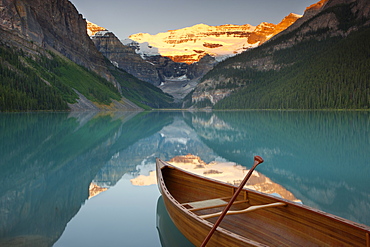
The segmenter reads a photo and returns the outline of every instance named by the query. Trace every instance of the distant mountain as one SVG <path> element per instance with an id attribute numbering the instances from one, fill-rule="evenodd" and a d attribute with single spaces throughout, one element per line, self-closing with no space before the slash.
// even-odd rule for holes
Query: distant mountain
<path id="1" fill-rule="evenodd" d="M 86 32 L 87 24 L 69 0 L 57 0 L 50 2 L 39 0 L 22 0 L 16 1 L 0 0 L 0 111 L 58 110 L 93 110 L 106 109 L 139 110 L 143 108 L 173 107 L 173 99 L 148 83 L 136 79 L 126 72 L 116 68 L 98 51 Z"/>
<path id="2" fill-rule="evenodd" d="M 228 57 L 233 56 L 246 50 L 260 45 L 295 22 L 300 16 L 295 14 L 291 14 L 286 17 L 278 24 L 273 24 L 264 22 L 257 26 L 245 25 L 233 25 L 211 26 L 201 24 L 186 28 L 177 30 L 173 30 L 155 35 L 144 34 L 142 33 L 131 35 L 129 39 L 121 41 L 111 32 L 95 24 L 88 22 L 87 29 L 90 36 L 99 51 L 114 64 L 119 68 L 124 70 L 138 78 L 159 87 L 165 92 L 174 96 L 176 101 L 182 101 L 186 94 L 192 91 L 202 77 L 215 66 L 217 62 L 223 60 Z"/>
<path id="3" fill-rule="evenodd" d="M 104 28 L 88 22 L 87 31 L 91 36 L 90 36 L 96 47 L 107 59 L 118 68 L 123 70 L 144 81 L 159 87 L 165 92 L 173 95 L 176 101 L 181 101 L 184 96 L 191 91 L 202 76 L 212 69 L 216 62 L 214 58 L 208 55 L 201 58 L 198 62 L 191 64 L 176 62 L 167 57 L 159 55 L 149 55 L 137 54 L 140 49 L 140 45 L 136 42 L 131 42 L 126 44 L 118 39 L 115 34 L 109 31 Z"/>
<path id="4" fill-rule="evenodd" d="M 147 33 L 140 33 L 132 35 L 128 38 L 139 43 L 139 48 L 137 52 L 143 56 L 160 55 L 171 58 L 173 61 L 190 64 L 198 61 L 207 54 L 213 56 L 219 61 L 231 56 L 238 54 L 250 48 L 257 47 L 275 35 L 288 27 L 301 17 L 300 15 L 290 14 L 282 20 L 279 24 L 275 24 L 263 22 L 257 26 L 253 26 L 248 24 L 242 25 L 231 25 L 211 26 L 204 24 L 200 24 L 185 28 L 176 30 L 169 30 L 168 32 L 151 35 Z M 125 43 L 130 43 L 126 39 Z"/>
<path id="5" fill-rule="evenodd" d="M 203 77 L 202 81 L 187 98 L 186 107 L 211 107 L 219 109 L 244 109 L 248 108 L 281 109 L 370 109 L 370 57 L 370 2 L 366 0 L 322 0 L 307 8 L 302 18 L 298 19 L 295 23 L 260 46 L 219 63 L 213 70 Z"/>

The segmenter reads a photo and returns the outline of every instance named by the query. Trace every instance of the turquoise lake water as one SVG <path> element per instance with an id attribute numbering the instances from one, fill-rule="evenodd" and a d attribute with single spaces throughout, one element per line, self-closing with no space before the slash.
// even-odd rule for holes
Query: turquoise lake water
<path id="1" fill-rule="evenodd" d="M 53 246 L 57 247 L 104 246 L 192 246 L 174 226 L 166 212 L 156 184 L 135 184 L 139 176 L 148 176 L 155 168 L 155 157 L 167 160 L 179 155 L 194 154 L 206 162 L 219 161 L 234 162 L 247 168 L 253 164 L 253 155 L 260 155 L 266 161 L 256 169 L 264 175 L 290 192 L 304 204 L 362 224 L 370 225 L 370 112 L 314 111 L 219 111 L 215 112 L 139 112 L 93 113 L 0 113 L 0 246 Z M 89 198 L 89 193 L 94 185 L 98 195 Z"/>

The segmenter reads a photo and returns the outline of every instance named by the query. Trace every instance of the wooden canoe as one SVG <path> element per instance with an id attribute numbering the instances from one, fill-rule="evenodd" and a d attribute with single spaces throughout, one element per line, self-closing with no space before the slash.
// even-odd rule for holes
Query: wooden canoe
<path id="1" fill-rule="evenodd" d="M 207 246 L 293 246 L 361 246 L 370 247 L 370 227 L 360 224 L 296 203 L 248 189 L 243 189 L 229 210 L 234 212 L 225 216 L 220 224 L 208 242 Z M 196 246 L 200 246 L 210 231 L 218 216 L 235 192 L 237 187 L 187 172 L 157 158 L 156 162 L 157 182 L 169 215 L 176 226 L 186 238 Z"/>

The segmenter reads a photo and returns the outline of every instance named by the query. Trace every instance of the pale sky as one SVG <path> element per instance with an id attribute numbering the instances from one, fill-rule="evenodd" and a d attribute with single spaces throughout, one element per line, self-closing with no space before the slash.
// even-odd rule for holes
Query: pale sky
<path id="1" fill-rule="evenodd" d="M 79 12 L 88 20 L 111 31 L 120 39 L 128 38 L 131 34 L 142 33 L 156 34 L 160 32 L 187 27 L 202 23 L 213 26 L 227 24 L 250 24 L 255 26 L 263 22 L 267 22 L 277 24 L 286 16 L 291 13 L 299 14 L 303 14 L 305 8 L 320 0 L 103 0 L 70 0 L 76 7 Z"/>

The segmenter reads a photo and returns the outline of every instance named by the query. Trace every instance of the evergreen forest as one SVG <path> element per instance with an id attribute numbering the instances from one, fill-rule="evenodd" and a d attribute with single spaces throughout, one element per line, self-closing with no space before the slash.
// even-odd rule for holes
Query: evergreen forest
<path id="1" fill-rule="evenodd" d="M 320 41 L 310 40 L 289 48 L 274 52 L 273 59 L 276 64 L 286 64 L 279 70 L 262 71 L 251 68 L 245 69 L 234 68 L 229 65 L 245 61 L 251 57 L 264 56 L 263 52 L 257 49 L 239 55 L 220 64 L 202 79 L 226 77 L 231 78 L 231 82 L 220 85 L 216 87 L 234 89 L 234 93 L 214 105 L 214 109 L 370 109 L 370 27 L 350 34 L 347 38 L 329 38 Z"/>
<path id="2" fill-rule="evenodd" d="M 122 92 L 119 92 L 113 84 L 95 73 L 83 67 L 78 65 L 66 58 L 51 52 L 44 53 L 44 55 L 31 55 L 19 49 L 0 44 L 0 111 L 25 111 L 50 110 L 54 111 L 69 110 L 68 103 L 72 104 L 77 102 L 79 97 L 78 92 L 85 96 L 89 100 L 98 104 L 109 105 L 114 100 L 120 101 L 123 96 L 144 109 L 172 107 L 173 98 L 163 93 L 158 89 L 150 84 L 139 80 L 126 72 L 115 68 L 107 60 L 107 65 L 110 67 L 111 73 L 115 75 L 117 81 L 121 84 Z"/>

